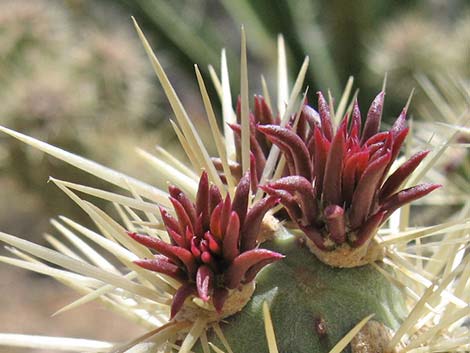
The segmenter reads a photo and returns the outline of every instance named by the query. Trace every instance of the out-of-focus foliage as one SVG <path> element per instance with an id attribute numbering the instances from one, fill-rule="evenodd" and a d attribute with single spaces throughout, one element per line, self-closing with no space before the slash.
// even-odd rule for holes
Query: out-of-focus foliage
<path id="1" fill-rule="evenodd" d="M 152 74 L 127 18 L 116 9 L 101 7 L 98 2 L 88 6 L 73 2 L 2 0 L 0 16 L 0 94 L 0 124 L 46 139 L 50 142 L 108 164 L 120 167 L 134 164 L 133 147 L 145 140 L 145 130 L 156 102 L 150 79 Z M 41 213 L 41 218 L 47 218 L 57 213 L 72 211 L 64 206 L 64 198 L 55 188 L 46 186 L 48 176 L 76 178 L 75 172 L 8 139 L 2 139 L 0 146 L 0 166 L 3 195 L 5 199 L 31 201 L 6 203 L 2 202 L 2 206 L 21 209 L 22 219 L 31 219 L 29 212 Z M 1 220 L 2 224 L 29 224 L 16 220 Z M 27 192 L 33 193 L 29 196 L 22 195 Z"/>
<path id="2" fill-rule="evenodd" d="M 394 100 L 405 99 L 413 87 L 417 87 L 418 83 L 416 79 L 418 75 L 430 76 L 434 79 L 439 77 L 440 85 L 445 93 L 443 80 L 451 80 L 450 75 L 458 80 L 470 77 L 470 12 L 465 12 L 460 15 L 456 15 L 450 22 L 448 18 L 440 18 L 431 16 L 423 11 L 414 11 L 403 15 L 392 18 L 385 23 L 377 37 L 373 40 L 368 61 L 368 66 L 373 73 L 370 77 L 371 81 L 377 83 L 384 72 L 388 72 L 391 81 L 390 92 Z M 422 90 L 418 88 L 418 101 L 421 97 Z M 457 92 L 457 97 L 462 97 L 462 92 Z M 447 97 L 456 92 L 454 91 L 447 93 Z"/>
<path id="3" fill-rule="evenodd" d="M 395 86 L 400 94 L 394 99 L 387 98 L 388 102 L 385 108 L 385 117 L 394 116 L 402 107 L 415 83 L 410 85 L 405 82 L 411 82 L 415 71 L 425 72 L 435 69 L 434 62 L 446 61 L 449 56 L 465 65 L 465 46 L 468 54 L 468 37 L 464 29 L 468 22 L 462 15 L 466 9 L 470 11 L 469 3 L 464 0 L 441 1 L 437 0 L 393 1 L 369 0 L 352 3 L 344 0 L 300 0 L 296 1 L 276 0 L 243 0 L 239 1 L 221 0 L 174 1 L 154 0 L 120 0 L 127 10 L 139 19 L 147 33 L 151 33 L 156 43 L 167 51 L 172 51 L 174 59 L 190 68 L 193 62 L 204 68 L 209 64 L 218 65 L 219 49 L 226 46 L 231 67 L 237 66 L 236 56 L 239 50 L 239 26 L 243 23 L 249 36 L 248 46 L 251 63 L 257 63 L 255 79 L 250 82 L 255 86 L 261 71 L 267 77 L 275 77 L 276 42 L 279 32 L 284 35 L 289 56 L 290 78 L 295 77 L 304 55 L 309 55 L 311 62 L 307 82 L 311 92 L 331 89 L 333 94 L 339 96 L 349 76 L 354 76 L 356 86 L 361 88 L 358 99 L 365 101 L 372 99 L 388 71 L 390 87 Z M 232 84 L 234 92 L 238 92 L 239 77 L 237 71 L 232 71 Z M 454 46 L 449 48 L 447 35 L 451 33 L 455 37 Z M 409 54 L 403 56 L 400 50 L 410 50 Z M 439 38 L 431 33 L 443 32 Z M 275 88 L 275 80 L 267 83 Z M 420 61 L 420 56 L 428 61 Z"/>

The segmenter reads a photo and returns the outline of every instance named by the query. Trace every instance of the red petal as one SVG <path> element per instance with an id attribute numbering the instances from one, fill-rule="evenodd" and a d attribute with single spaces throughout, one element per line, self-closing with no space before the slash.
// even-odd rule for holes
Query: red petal
<path id="1" fill-rule="evenodd" d="M 248 205 L 248 201 L 250 190 L 250 175 L 248 171 L 240 180 L 238 184 L 235 192 L 234 199 L 232 205 L 232 210 L 237 213 L 241 224 L 243 224 L 246 216 Z"/>
<path id="2" fill-rule="evenodd" d="M 337 205 L 330 205 L 325 208 L 324 213 L 325 218 L 328 228 L 331 240 L 338 244 L 343 244 L 346 240 L 345 226 L 344 217 L 344 212 L 343 208 Z"/>
<path id="3" fill-rule="evenodd" d="M 256 246 L 257 242 L 257 237 L 260 229 L 261 223 L 267 211 L 271 208 L 278 203 L 279 199 L 272 197 L 268 197 L 262 199 L 255 204 L 249 211 L 245 220 L 245 224 L 241 225 L 242 229 L 241 234 L 241 247 L 242 251 L 251 250 Z"/>
<path id="4" fill-rule="evenodd" d="M 292 220 L 300 225 L 300 223 L 302 216 L 302 211 L 299 206 L 293 195 L 288 192 L 284 190 L 280 190 L 274 189 L 266 185 L 267 186 L 260 186 L 260 188 L 268 194 L 275 197 L 279 199 L 281 203 L 284 207 Z"/>
<path id="5" fill-rule="evenodd" d="M 196 269 L 196 263 L 194 258 L 191 252 L 181 247 L 171 245 L 157 238 L 145 235 L 134 233 L 128 233 L 132 238 L 141 244 L 145 246 L 153 249 L 157 251 L 161 254 L 167 257 L 176 262 L 181 261 L 186 267 L 190 277 L 195 273 Z"/>
<path id="6" fill-rule="evenodd" d="M 253 193 L 256 193 L 257 191 L 258 184 L 258 180 L 261 179 L 264 168 L 264 163 L 260 171 L 258 173 L 257 168 L 258 164 L 254 155 L 251 151 L 250 154 L 250 170 L 249 168 L 250 177 L 252 188 Z"/>
<path id="7" fill-rule="evenodd" d="M 207 172 L 203 171 L 200 179 L 196 199 L 196 211 L 197 215 L 202 215 L 202 223 L 204 228 L 207 228 L 210 220 L 209 215 L 209 184 Z"/>
<path id="8" fill-rule="evenodd" d="M 179 223 L 182 230 L 186 230 L 186 228 L 188 228 L 192 230 L 190 231 L 194 231 L 192 223 L 190 218 L 183 206 L 179 201 L 172 197 L 168 197 L 173 206 L 176 214 L 178 218 Z"/>
<path id="9" fill-rule="evenodd" d="M 384 93 L 382 90 L 376 97 L 372 103 L 369 109 L 364 127 L 362 134 L 361 140 L 361 144 L 364 144 L 369 138 L 378 133 L 379 129 L 380 129 L 380 125 L 382 114 L 384 99 Z"/>
<path id="10" fill-rule="evenodd" d="M 301 228 L 304 233 L 308 238 L 314 242 L 314 243 L 319 249 L 327 251 L 332 250 L 325 246 L 325 240 L 322 235 L 320 231 L 315 227 L 314 226 L 310 226 L 308 227 L 303 227 Z"/>
<path id="11" fill-rule="evenodd" d="M 380 194 L 380 198 L 384 199 L 396 192 L 407 178 L 411 175 L 421 162 L 428 154 L 431 151 L 422 151 L 413 155 L 409 160 L 404 163 L 391 175 L 388 178 L 382 187 Z"/>
<path id="12" fill-rule="evenodd" d="M 213 234 L 220 239 L 222 239 L 223 233 L 222 229 L 220 227 L 220 223 L 222 208 L 223 205 L 221 201 L 215 208 L 212 213 L 211 215 L 210 226 L 210 230 L 212 234 Z"/>
<path id="13" fill-rule="evenodd" d="M 170 319 L 173 319 L 175 316 L 181 309 L 186 299 L 190 296 L 196 294 L 196 288 L 194 284 L 190 283 L 184 283 L 183 285 L 179 287 L 175 294 L 173 298 L 173 301 L 171 306 L 171 310 Z"/>
<path id="14" fill-rule="evenodd" d="M 232 205 L 231 201 L 230 196 L 231 195 L 227 194 L 220 213 L 220 221 L 219 219 L 220 225 L 220 235 L 219 239 L 222 239 L 227 227 L 227 226 L 230 216 L 232 209 Z"/>
<path id="15" fill-rule="evenodd" d="M 179 202 L 183 207 L 190 220 L 194 228 L 197 216 L 196 212 L 196 208 L 195 206 L 185 194 L 178 188 L 174 186 L 170 185 L 169 187 L 169 191 L 170 195 L 171 196 Z"/>
<path id="16" fill-rule="evenodd" d="M 354 102 L 352 116 L 351 133 L 351 137 L 356 138 L 360 133 L 362 120 L 357 98 L 356 98 Z"/>
<path id="17" fill-rule="evenodd" d="M 163 221 L 167 229 L 167 230 L 171 229 L 178 233 L 182 234 L 184 230 L 185 229 L 182 229 L 181 225 L 167 210 L 160 206 L 159 207 L 160 213 Z"/>
<path id="18" fill-rule="evenodd" d="M 183 271 L 176 265 L 172 263 L 169 259 L 162 255 L 157 255 L 152 259 L 143 259 L 135 260 L 134 263 L 139 266 L 148 270 L 164 274 L 169 276 L 180 281 L 185 277 Z"/>
<path id="19" fill-rule="evenodd" d="M 275 261 L 282 259 L 284 256 L 278 253 L 269 250 L 263 249 L 255 249 L 243 253 L 236 257 L 230 266 L 225 273 L 225 283 L 227 288 L 232 289 L 237 288 L 243 279 L 248 269 L 262 261 L 268 260 Z"/>
<path id="20" fill-rule="evenodd" d="M 330 111 L 328 104 L 325 99 L 321 92 L 317 92 L 318 100 L 318 107 L 320 115 L 321 124 L 321 128 L 322 132 L 326 138 L 330 141 L 332 140 L 333 136 L 333 130 Z"/>
<path id="21" fill-rule="evenodd" d="M 198 295 L 202 300 L 206 302 L 208 301 L 213 289 L 213 284 L 214 274 L 210 268 L 205 265 L 201 265 L 198 269 L 196 277 L 196 284 Z"/>
<path id="22" fill-rule="evenodd" d="M 356 182 L 359 178 L 356 177 L 359 166 L 367 165 L 369 154 L 367 150 L 365 151 L 358 152 L 352 155 L 345 161 L 343 171 L 342 179 L 342 183 L 343 199 L 346 205 L 349 206 L 352 200 L 353 193 L 356 185 Z"/>
<path id="23" fill-rule="evenodd" d="M 350 244 L 354 247 L 358 247 L 362 245 L 371 238 L 375 235 L 376 231 L 384 219 L 385 212 L 381 211 L 383 212 L 378 212 L 367 220 L 361 228 L 357 230 L 354 239 Z"/>
<path id="24" fill-rule="evenodd" d="M 321 130 L 316 127 L 314 133 L 315 145 L 314 168 L 313 168 L 315 176 L 315 189 L 317 195 L 321 195 L 322 191 L 324 176 L 326 161 L 328 156 L 328 152 L 330 148 L 330 143 L 327 138 L 322 135 Z"/>
<path id="25" fill-rule="evenodd" d="M 353 195 L 351 206 L 349 214 L 350 225 L 352 229 L 355 229 L 361 225 L 367 217 L 378 188 L 378 184 L 388 163 L 390 162 L 391 151 L 369 164 L 360 179 Z"/>
<path id="26" fill-rule="evenodd" d="M 231 214 L 225 235 L 223 241 L 223 255 L 225 259 L 230 263 L 235 257 L 239 255 L 239 249 L 240 227 L 240 221 L 237 213 L 233 211 Z"/>
<path id="27" fill-rule="evenodd" d="M 211 252 L 214 254 L 220 255 L 222 251 L 221 245 L 220 245 L 218 240 L 216 240 L 214 236 L 208 231 L 204 234 L 204 239 L 208 242 L 208 246 Z"/>
<path id="28" fill-rule="evenodd" d="M 290 130 L 276 125 L 265 125 L 263 126 L 258 126 L 258 130 L 266 134 L 271 141 L 276 144 L 282 149 L 288 148 L 294 160 L 296 174 L 303 176 L 310 180 L 312 168 L 310 160 L 309 153 L 305 144 L 300 137 Z"/>
<path id="29" fill-rule="evenodd" d="M 285 190 L 291 193 L 297 193 L 300 200 L 301 208 L 303 214 L 306 218 L 305 220 L 305 224 L 309 224 L 314 223 L 318 214 L 318 210 L 317 201 L 314 195 L 314 190 L 311 182 L 303 177 L 299 176 L 288 176 L 271 183 L 267 186 L 274 189 L 280 189 Z"/>
<path id="30" fill-rule="evenodd" d="M 220 191 L 216 186 L 211 184 L 210 186 L 209 193 L 209 204 L 210 208 L 209 211 L 209 215 L 211 215 L 216 206 L 222 201 L 222 197 L 220 193 Z"/>
<path id="31" fill-rule="evenodd" d="M 229 294 L 229 291 L 225 288 L 217 287 L 219 288 L 215 288 L 213 296 L 213 304 L 215 308 L 218 313 L 221 313 L 222 310 L 225 302 Z"/>
<path id="32" fill-rule="evenodd" d="M 426 195 L 436 189 L 441 187 L 443 185 L 435 184 L 422 184 L 403 190 L 387 198 L 381 206 L 381 210 L 387 212 L 384 219 L 386 219 L 397 209 L 408 203 L 409 203 Z"/>
<path id="33" fill-rule="evenodd" d="M 345 140 L 346 120 L 344 120 L 337 132 L 331 144 L 331 145 L 325 167 L 325 172 L 323 182 L 323 203 L 327 205 L 330 204 L 342 204 L 342 193 L 341 189 L 342 185 L 342 168 L 343 158 L 345 151 Z"/>

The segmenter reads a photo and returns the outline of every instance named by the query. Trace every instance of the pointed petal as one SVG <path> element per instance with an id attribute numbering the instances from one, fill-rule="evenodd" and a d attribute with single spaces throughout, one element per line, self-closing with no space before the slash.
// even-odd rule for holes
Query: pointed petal
<path id="1" fill-rule="evenodd" d="M 203 265 L 198 268 L 196 279 L 196 284 L 198 295 L 202 300 L 206 302 L 209 300 L 209 296 L 212 294 L 213 288 L 214 273 L 212 271 L 207 265 Z"/>
<path id="2" fill-rule="evenodd" d="M 257 239 L 261 224 L 264 217 L 267 211 L 273 207 L 278 203 L 279 199 L 272 197 L 268 197 L 262 199 L 255 204 L 248 212 L 246 217 L 245 222 L 242 226 L 241 237 L 241 247 L 242 251 L 252 250 L 257 244 Z"/>
<path id="3" fill-rule="evenodd" d="M 342 188 L 343 196 L 342 196 L 346 206 L 349 206 L 352 200 L 353 193 L 356 185 L 356 181 L 360 178 L 356 177 L 358 168 L 363 165 L 367 165 L 369 154 L 367 150 L 358 152 L 350 156 L 345 162 L 343 170 L 342 181 Z"/>
<path id="4" fill-rule="evenodd" d="M 143 259 L 135 260 L 134 263 L 139 266 L 145 269 L 164 274 L 169 276 L 180 281 L 185 278 L 184 274 L 178 266 L 172 263 L 169 259 L 162 255 L 157 255 L 152 259 Z"/>
<path id="5" fill-rule="evenodd" d="M 364 244 L 371 238 L 375 236 L 376 232 L 380 225 L 384 221 L 385 211 L 379 211 L 368 219 L 359 230 L 356 231 L 354 238 L 351 242 L 352 247 L 358 247 Z"/>
<path id="6" fill-rule="evenodd" d="M 222 247 L 223 245 L 223 257 L 227 262 L 231 262 L 235 257 L 239 255 L 239 249 L 240 227 L 240 221 L 238 215 L 235 211 L 232 211 L 228 224 L 226 232 L 224 237 Z"/>
<path id="7" fill-rule="evenodd" d="M 288 148 L 293 158 L 295 166 L 295 174 L 303 176 L 308 179 L 311 179 L 312 168 L 308 150 L 305 144 L 297 134 L 290 130 L 276 125 L 265 125 L 263 126 L 258 126 L 258 130 L 262 132 L 274 143 L 282 149 Z"/>
<path id="8" fill-rule="evenodd" d="M 345 148 L 346 120 L 344 120 L 337 132 L 331 144 L 325 167 L 325 172 L 323 182 L 323 202 L 325 205 L 332 204 L 342 204 L 342 177 L 343 157 L 345 152 Z"/>
<path id="9" fill-rule="evenodd" d="M 209 216 L 209 184 L 207 172 L 203 171 L 200 179 L 196 199 L 196 211 L 197 215 L 202 215 L 202 219 L 203 227 L 206 228 L 208 227 L 210 219 Z"/>
<path id="10" fill-rule="evenodd" d="M 246 272 L 243 281 L 242 279 L 242 284 L 245 284 L 249 283 L 254 280 L 257 274 L 265 267 L 273 262 L 273 260 L 271 259 L 268 259 L 261 261 L 254 265 L 249 268 Z"/>
<path id="11" fill-rule="evenodd" d="M 422 151 L 415 154 L 407 161 L 400 166 L 392 175 L 390 175 L 382 187 L 380 194 L 380 199 L 384 199 L 388 197 L 397 191 L 403 183 L 413 172 L 427 155 L 431 151 Z"/>
<path id="12" fill-rule="evenodd" d="M 356 229 L 358 227 L 364 222 L 368 215 L 378 188 L 378 184 L 386 167 L 390 160 L 391 153 L 389 150 L 386 154 L 369 164 L 360 179 L 353 195 L 349 216 L 350 225 L 352 229 Z"/>
<path id="13" fill-rule="evenodd" d="M 175 316 L 181 309 L 184 304 L 185 301 L 189 296 L 194 295 L 197 293 L 195 285 L 192 283 L 184 283 L 176 292 L 173 298 L 171 309 L 170 319 L 173 319 Z"/>
<path id="14" fill-rule="evenodd" d="M 153 249 L 177 263 L 181 261 L 186 267 L 190 277 L 195 273 L 196 269 L 196 263 L 194 258 L 190 251 L 178 246 L 174 246 L 154 237 L 149 236 L 136 233 L 128 233 L 128 235 L 141 244 L 149 248 Z"/>
<path id="15" fill-rule="evenodd" d="M 255 193 L 257 192 L 258 184 L 258 180 L 260 180 L 264 169 L 264 165 L 263 164 L 263 169 L 260 170 L 258 174 L 257 169 L 257 164 L 258 164 L 255 157 L 254 158 L 254 154 L 250 152 L 250 168 L 248 172 L 250 173 L 251 187 L 252 185 L 252 192 Z"/>
<path id="16" fill-rule="evenodd" d="M 178 233 L 182 234 L 183 230 L 177 219 L 176 219 L 165 209 L 161 206 L 159 206 L 160 213 L 163 221 L 167 230 L 171 229 Z"/>
<path id="17" fill-rule="evenodd" d="M 193 225 L 189 216 L 183 206 L 179 201 L 174 198 L 170 196 L 169 199 L 173 206 L 179 222 L 181 228 L 184 229 L 189 228 L 192 232 L 193 230 Z"/>
<path id="18" fill-rule="evenodd" d="M 211 233 L 220 239 L 222 239 L 223 234 L 223 230 L 220 227 L 220 221 L 223 204 L 222 201 L 215 207 L 211 215 L 210 225 L 210 229 Z"/>
<path id="19" fill-rule="evenodd" d="M 292 221 L 296 222 L 299 225 L 301 225 L 302 215 L 302 211 L 300 207 L 292 194 L 284 190 L 274 189 L 266 185 L 259 187 L 269 195 L 273 196 L 279 199 L 282 205 L 283 205 Z"/>
<path id="20" fill-rule="evenodd" d="M 325 169 L 326 162 L 328 157 L 328 153 L 330 149 L 330 143 L 327 138 L 322 135 L 321 130 L 315 127 L 314 135 L 315 143 L 314 168 L 313 168 L 315 176 L 315 187 L 316 195 L 321 195 L 323 190 L 323 185 Z"/>
<path id="21" fill-rule="evenodd" d="M 325 208 L 324 213 L 325 218 L 327 225 L 330 237 L 335 243 L 340 244 L 344 243 L 346 240 L 345 225 L 344 216 L 344 212 L 343 208 L 337 205 L 330 205 Z"/>
<path id="22" fill-rule="evenodd" d="M 209 205 L 210 207 L 209 214 L 213 214 L 212 213 L 217 205 L 222 201 L 222 197 L 220 191 L 216 186 L 211 184 L 210 186 L 209 193 Z"/>
<path id="23" fill-rule="evenodd" d="M 240 225 L 244 223 L 247 211 L 248 206 L 248 202 L 250 191 L 250 175 L 247 171 L 240 180 L 237 187 L 233 201 L 232 206 L 232 210 L 237 213 L 240 221 Z"/>
<path id="24" fill-rule="evenodd" d="M 325 244 L 325 240 L 322 235 L 320 231 L 314 226 L 311 226 L 307 227 L 303 227 L 301 228 L 304 233 L 319 249 L 327 251 L 330 250 Z"/>
<path id="25" fill-rule="evenodd" d="M 378 133 L 382 116 L 382 113 L 385 93 L 382 90 L 376 97 L 372 103 L 367 114 L 367 116 L 361 138 L 361 144 L 364 144 L 369 138 Z"/>
<path id="26" fill-rule="evenodd" d="M 385 200 L 381 207 L 381 210 L 386 212 L 384 219 L 386 219 L 397 209 L 408 203 L 409 203 L 424 196 L 438 188 L 442 187 L 442 185 L 436 184 L 421 184 L 416 186 L 406 189 L 392 195 Z"/>
<path id="27" fill-rule="evenodd" d="M 275 189 L 280 189 L 285 190 L 292 194 L 296 193 L 300 201 L 301 208 L 302 212 L 305 217 L 304 224 L 310 224 L 314 223 L 318 214 L 318 210 L 317 201 L 314 195 L 314 190 L 311 182 L 303 177 L 299 176 L 287 176 L 276 181 L 268 184 L 269 187 Z"/>
<path id="28" fill-rule="evenodd" d="M 229 291 L 225 288 L 217 287 L 219 288 L 215 288 L 213 296 L 213 304 L 215 308 L 218 313 L 221 313 L 222 310 L 226 300 L 229 294 Z"/>
<path id="29" fill-rule="evenodd" d="M 351 132 L 351 136 L 355 137 L 359 135 L 361 131 L 361 126 L 362 122 L 361 113 L 359 107 L 357 97 L 354 101 L 352 116 Z"/>
<path id="30" fill-rule="evenodd" d="M 190 221 L 193 228 L 193 230 L 197 219 L 196 210 L 195 206 L 187 196 L 178 188 L 170 184 L 169 188 L 169 192 L 171 197 L 172 197 L 180 203 L 184 209 L 189 218 Z"/>
<path id="31" fill-rule="evenodd" d="M 243 253 L 236 257 L 230 266 L 225 273 L 225 283 L 227 288 L 232 289 L 237 288 L 240 284 L 249 268 L 257 264 L 262 261 L 268 260 L 275 261 L 282 259 L 284 256 L 278 253 L 269 250 L 263 249 L 255 249 Z"/>
<path id="32" fill-rule="evenodd" d="M 232 210 L 232 206 L 231 199 L 229 194 L 227 194 L 220 213 L 220 221 L 219 219 L 220 225 L 220 238 L 218 239 L 222 239 L 222 238 L 225 233 L 230 216 Z"/>
<path id="33" fill-rule="evenodd" d="M 322 93 L 321 92 L 317 92 L 318 100 L 318 107 L 320 115 L 321 125 L 321 130 L 326 138 L 330 141 L 332 140 L 333 136 L 333 130 L 330 111 L 328 104 L 325 99 Z"/>

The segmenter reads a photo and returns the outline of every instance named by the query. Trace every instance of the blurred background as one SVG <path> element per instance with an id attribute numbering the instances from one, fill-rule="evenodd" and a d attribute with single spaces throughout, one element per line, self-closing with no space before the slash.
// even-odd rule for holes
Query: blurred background
<path id="1" fill-rule="evenodd" d="M 279 32 L 284 35 L 288 54 L 289 78 L 292 82 L 306 54 L 311 58 L 307 79 L 311 102 L 315 91 L 330 91 L 339 99 L 349 76 L 354 76 L 359 99 L 364 111 L 381 87 L 384 77 L 388 73 L 387 95 L 384 115 L 387 122 L 397 115 L 405 104 L 412 89 L 416 89 L 410 113 L 417 122 L 436 120 L 458 123 L 468 108 L 470 89 L 470 2 L 463 0 L 382 1 L 366 0 L 352 3 L 346 0 L 113 0 L 0 0 L 0 124 L 15 129 L 165 188 L 165 182 L 135 154 L 135 146 L 152 151 L 156 145 L 166 146 L 174 155 L 183 156 L 169 122 L 172 115 L 132 26 L 130 16 L 135 16 L 157 52 L 186 108 L 196 122 L 205 120 L 192 65 L 196 62 L 209 82 L 208 64 L 220 71 L 220 50 L 226 47 L 233 93 L 238 92 L 240 24 L 244 24 L 247 33 L 251 93 L 261 93 L 260 75 L 264 74 L 271 92 L 276 92 L 276 43 Z M 45 244 L 42 233 L 50 232 L 49 218 L 62 214 L 88 225 L 89 221 L 70 200 L 47 181 L 48 175 L 93 186 L 103 186 L 99 181 L 4 136 L 0 136 L 0 230 Z M 0 332 L 75 336 L 108 340 L 126 340 L 140 331 L 94 304 L 51 318 L 51 314 L 78 296 L 70 290 L 44 277 L 0 265 Z M 463 154 L 454 153 L 445 169 L 465 195 L 470 173 L 470 161 L 464 150 Z M 463 135 L 458 140 L 468 145 L 470 137 Z M 430 137 L 423 128 L 423 140 Z M 209 83 L 215 101 L 215 91 Z"/>

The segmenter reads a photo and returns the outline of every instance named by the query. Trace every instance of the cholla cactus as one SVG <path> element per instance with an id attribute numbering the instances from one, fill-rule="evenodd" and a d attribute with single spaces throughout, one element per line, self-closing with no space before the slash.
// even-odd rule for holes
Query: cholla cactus
<path id="1" fill-rule="evenodd" d="M 469 241 L 468 205 L 449 222 L 429 227 L 409 227 L 407 207 L 391 216 L 393 220 L 374 233 L 368 232 L 366 238 L 375 240 L 384 253 L 383 260 L 350 269 L 334 268 L 320 261 L 307 250 L 297 231 L 287 228 L 275 219 L 277 208 L 267 211 L 279 199 L 287 206 L 292 219 L 302 228 L 313 215 L 299 212 L 314 209 L 312 191 L 316 176 L 303 140 L 295 137 L 295 131 L 285 128 L 294 114 L 292 130 L 305 105 L 305 96 L 298 100 L 308 62 L 304 62 L 290 96 L 279 95 L 279 125 L 258 128 L 275 143 L 270 147 L 259 181 L 252 168 L 250 120 L 245 36 L 242 32 L 239 156 L 234 132 L 229 127 L 221 134 L 202 76 L 196 66 L 196 73 L 224 176 L 220 175 L 197 131 L 140 29 L 136 27 L 176 116 L 175 131 L 193 167 L 193 171 L 169 154 L 147 158 L 157 165 L 162 175 L 174 184 L 167 193 L 150 185 L 53 146 L 4 127 L 0 130 L 30 145 L 124 189 L 130 195 L 122 195 L 79 184 L 51 179 L 93 219 L 101 234 L 64 217 L 53 223 L 59 232 L 70 237 L 90 261 L 79 260 L 59 240 L 56 251 L 1 232 L 0 240 L 12 246 L 13 257 L 0 257 L 1 261 L 50 275 L 83 292 L 85 296 L 63 309 L 68 309 L 98 298 L 114 309 L 147 328 L 147 333 L 130 342 L 116 345 L 109 342 L 85 341 L 90 350 L 112 352 L 165 352 L 177 349 L 179 353 L 220 351 L 235 352 L 340 352 L 350 344 L 351 352 L 420 352 L 469 350 L 468 330 L 463 321 L 468 318 L 470 256 L 466 252 Z M 360 205 L 369 207 L 360 211 L 360 225 L 369 215 L 371 205 L 382 207 L 388 203 L 377 203 L 363 195 L 386 193 L 385 200 L 410 182 L 402 180 L 419 164 L 411 179 L 414 185 L 443 153 L 439 146 L 430 157 L 416 156 L 394 171 L 388 180 L 385 175 L 407 131 L 403 114 L 391 132 L 378 133 L 380 94 L 360 134 L 358 108 L 353 109 L 353 130 L 347 130 L 347 119 L 335 133 L 321 98 L 319 121 L 313 120 L 312 144 L 325 150 L 324 167 L 320 207 L 330 200 L 345 210 L 334 186 L 343 185 L 338 177 L 339 163 L 348 153 L 344 146 L 348 137 L 359 153 L 371 154 L 369 166 L 363 166 L 364 174 L 374 181 L 370 192 L 361 191 Z M 214 74 L 214 82 L 222 98 L 224 123 L 236 124 L 231 102 L 226 62 L 222 54 L 222 83 Z M 231 291 L 246 288 L 254 275 L 257 287 L 249 300 L 243 295 L 241 304 L 224 320 L 204 313 L 227 309 Z M 79 197 L 76 191 L 112 201 L 122 218 L 119 223 L 90 202 Z M 86 245 L 77 241 L 80 234 L 113 255 L 128 271 L 124 272 Z M 33 346 L 39 338 L 0 334 L 0 343 Z M 49 348 L 82 347 L 85 342 L 59 338 L 49 338 L 43 345 Z M 331 120 L 343 115 L 349 98 L 348 88 Z M 241 171 L 239 180 L 231 173 L 231 162 L 239 160 Z M 382 217 L 400 203 L 393 198 Z M 352 188 L 351 205 L 356 191 L 363 188 L 358 177 L 358 186 Z M 290 203 L 285 201 L 301 186 L 302 190 Z M 263 187 L 250 191 L 250 179 Z M 341 222 L 335 207 L 329 215 Z M 281 179 L 286 164 L 291 176 Z M 289 85 L 281 79 L 279 93 Z M 276 145 L 289 152 L 282 157 Z M 452 245 L 432 252 L 433 246 Z M 285 62 L 285 53 L 280 49 L 280 62 Z M 260 236 L 259 224 L 269 236 Z M 264 196 L 262 188 L 277 196 Z M 415 188 L 410 199 L 421 195 Z M 330 234 L 336 228 L 330 219 Z M 381 145 L 367 144 L 369 138 Z M 295 203 L 299 214 L 291 212 Z M 425 245 L 420 242 L 423 237 L 429 238 Z M 61 270 L 44 263 L 60 265 Z M 168 213 L 173 208 L 177 217 Z M 431 238 L 438 233 L 441 239 Z"/>

